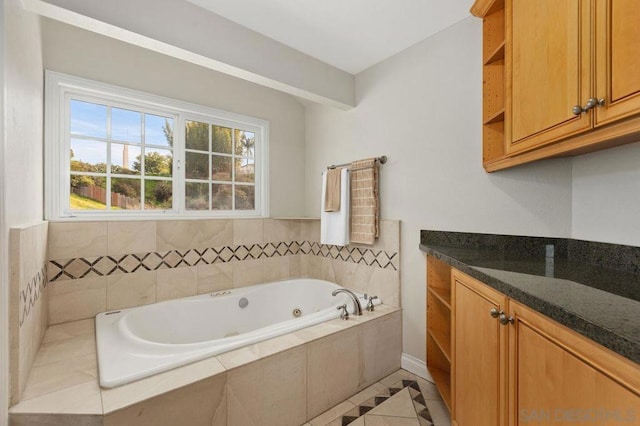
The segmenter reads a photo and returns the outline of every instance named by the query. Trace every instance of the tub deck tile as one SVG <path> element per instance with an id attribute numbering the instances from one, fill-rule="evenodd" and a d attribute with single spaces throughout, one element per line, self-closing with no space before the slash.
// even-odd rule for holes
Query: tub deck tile
<path id="1" fill-rule="evenodd" d="M 108 414 L 168 392 L 200 381 L 225 372 L 224 366 L 214 357 L 203 360 L 158 374 L 130 383 L 110 389 L 102 389 L 102 397 L 104 414 Z"/>
<path id="2" fill-rule="evenodd" d="M 287 350 L 305 343 L 305 341 L 294 334 L 286 334 L 234 350 L 217 356 L 217 358 L 226 369 L 233 369 L 264 358 Z"/>

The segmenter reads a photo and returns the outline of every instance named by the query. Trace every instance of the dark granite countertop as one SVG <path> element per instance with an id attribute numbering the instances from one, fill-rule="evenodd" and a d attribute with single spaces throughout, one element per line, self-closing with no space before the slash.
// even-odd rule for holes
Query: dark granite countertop
<path id="1" fill-rule="evenodd" d="M 583 335 L 635 362 L 640 364 L 640 247 L 634 247 L 566 239 L 462 233 L 435 231 L 421 231 L 420 249 L 459 270 L 483 282 L 517 301 L 526 305 Z"/>

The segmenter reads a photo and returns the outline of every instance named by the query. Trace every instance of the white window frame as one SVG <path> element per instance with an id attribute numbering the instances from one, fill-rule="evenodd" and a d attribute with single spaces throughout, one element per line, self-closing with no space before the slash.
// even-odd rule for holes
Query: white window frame
<path id="1" fill-rule="evenodd" d="M 45 76 L 45 220 L 118 220 L 176 218 L 249 217 L 269 217 L 268 157 L 269 149 L 269 121 L 185 102 L 47 70 Z M 173 210 L 141 210 L 81 211 L 69 209 L 70 183 L 70 102 L 70 98 L 97 103 L 105 103 L 127 109 L 140 110 L 174 119 L 173 167 Z M 185 131 L 185 121 L 197 121 L 255 132 L 255 210 L 185 210 Z"/>

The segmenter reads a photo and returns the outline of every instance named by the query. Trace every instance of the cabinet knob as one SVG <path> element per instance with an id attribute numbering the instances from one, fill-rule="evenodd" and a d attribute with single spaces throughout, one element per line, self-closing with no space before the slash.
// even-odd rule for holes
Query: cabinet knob
<path id="1" fill-rule="evenodd" d="M 590 110 L 595 107 L 600 107 L 604 106 L 605 102 L 605 98 L 596 99 L 598 98 L 590 98 L 584 106 L 579 105 L 575 105 L 572 109 L 573 114 L 578 116 L 582 114 L 582 113 L 586 113 Z"/>
<path id="2" fill-rule="evenodd" d="M 490 313 L 491 317 L 494 318 L 498 318 L 503 312 L 504 311 L 499 311 L 498 309 L 494 307 L 495 308 L 491 308 Z"/>
<path id="3" fill-rule="evenodd" d="M 512 316 L 507 316 L 506 314 L 502 313 L 499 316 L 499 322 L 503 325 L 513 324 L 514 322 L 514 317 Z"/>

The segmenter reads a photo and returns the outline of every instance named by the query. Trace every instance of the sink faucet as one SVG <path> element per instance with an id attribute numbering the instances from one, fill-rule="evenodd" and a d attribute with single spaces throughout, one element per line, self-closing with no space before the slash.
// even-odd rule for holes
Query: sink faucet
<path id="1" fill-rule="evenodd" d="M 339 288 L 341 289 L 337 289 L 332 292 L 332 296 L 335 296 L 340 293 L 344 293 L 348 295 L 352 299 L 354 306 L 354 312 L 353 314 L 357 316 L 361 316 L 362 314 L 362 308 L 359 300 L 357 296 L 351 291 L 345 288 Z"/>

